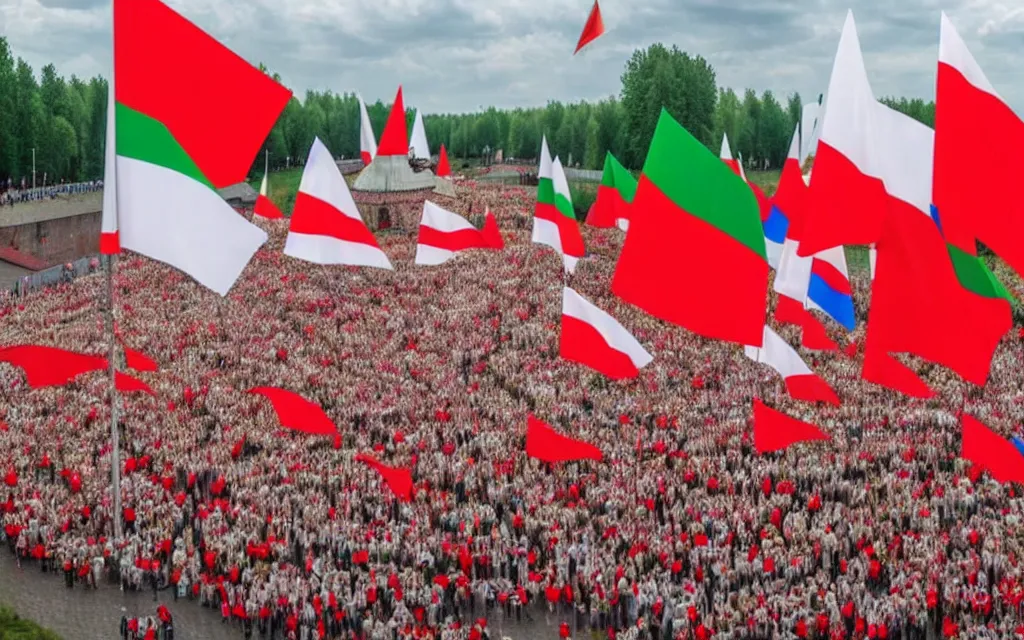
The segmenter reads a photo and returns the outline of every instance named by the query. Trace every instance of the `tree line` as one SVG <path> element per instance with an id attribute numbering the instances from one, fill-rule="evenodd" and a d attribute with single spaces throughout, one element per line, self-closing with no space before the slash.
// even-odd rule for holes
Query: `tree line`
<path id="1" fill-rule="evenodd" d="M 583 168 L 600 169 L 609 150 L 629 168 L 641 168 L 662 106 L 697 138 L 717 153 L 723 132 L 728 135 L 732 148 L 752 164 L 777 168 L 783 163 L 804 102 L 798 92 L 784 97 L 748 89 L 741 93 L 718 85 L 714 68 L 702 57 L 656 43 L 646 49 L 635 51 L 623 68 L 621 94 L 593 102 L 564 103 L 553 100 L 543 107 L 502 110 L 491 107 L 481 112 L 457 114 L 423 114 L 426 132 L 433 154 L 443 142 L 453 156 L 468 158 L 502 149 L 505 158 L 535 159 L 545 134 L 553 153 Z M 0 181 L 31 182 L 33 148 L 36 156 L 37 181 L 41 184 L 44 172 L 49 183 L 102 178 L 107 82 L 102 76 L 87 80 L 60 77 L 52 64 L 43 67 L 38 77 L 23 59 L 15 58 L 5 39 L 0 36 Z M 302 163 L 316 135 L 339 157 L 358 157 L 360 117 L 356 94 L 308 90 L 303 98 L 292 98 L 263 146 L 274 168 Z M 886 98 L 885 103 L 927 124 L 934 125 L 934 103 L 918 99 Z M 382 134 L 391 106 L 379 101 L 366 105 L 377 138 Z M 407 105 L 407 123 L 410 133 L 415 112 L 414 105 Z M 263 152 L 254 160 L 253 173 L 262 173 Z"/>

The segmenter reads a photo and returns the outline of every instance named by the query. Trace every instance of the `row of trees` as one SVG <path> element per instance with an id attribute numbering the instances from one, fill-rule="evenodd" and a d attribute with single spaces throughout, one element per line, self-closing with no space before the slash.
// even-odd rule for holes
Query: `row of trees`
<path id="1" fill-rule="evenodd" d="M 52 64 L 43 67 L 38 79 L 30 66 L 22 59 L 15 59 L 5 38 L 0 37 L 0 178 L 5 184 L 8 177 L 19 181 L 24 176 L 31 183 L 34 152 L 37 181 L 41 185 L 44 175 L 50 184 L 62 178 L 69 180 L 98 178 L 102 176 L 105 116 L 108 88 L 105 80 L 98 77 L 85 81 L 72 76 L 69 81 L 60 76 Z"/>
<path id="2" fill-rule="evenodd" d="M 803 103 L 799 93 L 777 98 L 770 90 L 759 95 L 751 88 L 740 94 L 729 88 L 718 88 L 714 69 L 702 56 L 692 56 L 676 48 L 658 44 L 635 52 L 625 64 L 620 95 L 593 102 L 564 103 L 552 101 L 544 107 L 508 110 L 489 109 L 477 113 L 424 115 L 424 124 L 433 153 L 443 144 L 458 157 L 474 157 L 503 148 L 505 157 L 536 159 L 542 135 L 547 135 L 552 152 L 585 168 L 600 168 L 607 150 L 631 168 L 641 168 L 662 106 L 711 149 L 717 151 L 723 132 L 728 135 L 734 150 L 751 162 L 779 167 L 784 159 Z M 107 84 L 103 78 L 64 80 L 51 64 L 43 68 L 38 79 L 24 59 L 15 59 L 5 39 L 0 36 L 0 181 L 25 177 L 30 183 L 34 149 L 38 181 L 46 174 L 49 182 L 102 178 Z M 291 100 L 264 145 L 274 167 L 302 162 L 316 135 L 338 156 L 359 157 L 359 108 L 355 94 L 310 91 L 301 99 Z M 935 105 L 921 100 L 887 99 L 892 106 L 932 126 Z M 391 107 L 379 101 L 366 106 L 375 132 L 380 137 Z M 254 160 L 254 174 L 262 171 L 263 153 Z M 406 115 L 410 133 L 415 112 L 409 108 Z"/>

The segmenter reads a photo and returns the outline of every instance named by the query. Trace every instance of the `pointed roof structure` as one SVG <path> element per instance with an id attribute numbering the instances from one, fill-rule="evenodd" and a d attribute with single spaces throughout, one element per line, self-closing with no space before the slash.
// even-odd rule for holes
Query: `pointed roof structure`
<path id="1" fill-rule="evenodd" d="M 435 184 L 434 175 L 428 171 L 416 173 L 409 165 L 409 145 L 401 85 L 397 93 L 393 106 L 373 160 L 359 175 L 352 186 L 355 191 L 384 192 L 396 192 L 434 189 Z"/>
<path id="2" fill-rule="evenodd" d="M 453 198 L 456 197 L 454 186 L 451 176 L 450 166 L 446 151 L 445 145 L 442 143 L 440 147 L 438 164 L 436 169 L 434 193 Z"/>

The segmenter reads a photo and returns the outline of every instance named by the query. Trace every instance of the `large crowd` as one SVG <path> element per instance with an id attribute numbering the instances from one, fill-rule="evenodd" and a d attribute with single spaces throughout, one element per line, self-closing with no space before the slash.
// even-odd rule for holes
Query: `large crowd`
<path id="1" fill-rule="evenodd" d="M 117 579 L 123 589 L 165 589 L 213 608 L 246 637 L 479 640 L 504 634 L 520 639 L 576 635 L 638 640 L 757 638 L 1006 639 L 1024 636 L 1024 582 L 1021 487 L 1000 486 L 959 458 L 959 413 L 968 412 L 1007 435 L 1024 419 L 1023 344 L 1015 328 L 998 350 L 989 387 L 975 390 L 939 367 L 922 367 L 939 398 L 911 401 L 859 380 L 861 358 L 841 352 L 803 354 L 844 400 L 835 408 L 792 401 L 774 372 L 745 358 L 741 348 L 704 339 L 651 317 L 610 295 L 610 282 L 623 235 L 617 230 L 584 230 L 590 255 L 569 278 L 570 286 L 623 322 L 656 358 L 634 381 L 614 381 L 557 357 L 563 281 L 559 255 L 530 241 L 531 197 L 520 187 L 466 185 L 453 210 L 473 216 L 490 207 L 507 238 L 505 251 L 468 251 L 441 267 L 415 267 L 415 232 L 378 236 L 396 271 L 303 264 L 281 254 L 287 221 L 259 221 L 272 236 L 224 300 L 168 267 L 132 255 L 119 260 L 115 280 L 118 338 L 161 364 L 159 372 L 138 374 L 156 393 L 120 395 L 123 512 L 112 513 L 110 422 L 106 375 L 87 374 L 65 388 L 28 390 L 19 370 L 0 364 L 0 463 L 3 536 L 24 567 L 46 564 L 79 588 Z M 105 354 L 102 273 L 23 298 L 0 300 L 0 344 L 35 343 Z M 753 396 L 826 429 L 833 440 L 760 456 L 752 448 L 750 416 Z M 524 455 L 525 425 L 530 412 L 564 433 L 599 445 L 606 460 L 548 466 Z M 337 437 L 316 437 L 281 429 L 269 403 L 245 391 L 263 385 L 283 387 L 318 403 L 338 426 Z M 399 503 L 372 469 L 352 460 L 361 452 L 414 472 L 415 499 Z M 869 287 L 865 273 L 853 275 L 857 309 L 866 310 Z M 407 201 L 396 218 L 415 220 L 422 205 Z M 112 538 L 114 517 L 125 525 L 123 539 Z M 863 327 L 839 342 L 863 343 Z"/>
<path id="2" fill-rule="evenodd" d="M 19 187 L 9 179 L 6 183 L 0 182 L 0 207 L 5 206 L 12 207 L 16 204 L 55 199 L 62 196 L 68 196 L 82 194 L 102 190 L 102 181 L 93 181 L 70 183 L 61 182 L 57 184 L 35 187 L 26 186 L 23 182 Z"/>

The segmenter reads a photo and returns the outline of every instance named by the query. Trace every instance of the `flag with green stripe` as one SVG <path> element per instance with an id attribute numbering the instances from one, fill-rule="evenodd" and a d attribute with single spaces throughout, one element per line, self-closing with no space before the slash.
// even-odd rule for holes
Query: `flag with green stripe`
<path id="1" fill-rule="evenodd" d="M 757 200 L 744 181 L 662 109 L 633 201 L 629 230 L 613 277 L 612 290 L 616 295 L 655 316 L 711 338 L 752 346 L 761 346 L 766 315 L 769 266 Z"/>
<path id="2" fill-rule="evenodd" d="M 558 157 L 552 161 L 545 136 L 542 143 L 538 177 L 537 200 L 534 215 L 532 241 L 552 247 L 563 256 L 564 266 L 567 271 L 572 271 L 578 259 L 584 256 L 585 250 L 579 225 L 574 213 L 568 183 Z"/>
<path id="3" fill-rule="evenodd" d="M 256 154 L 292 94 L 158 0 L 114 0 L 114 69 L 108 105 L 104 204 L 100 251 L 115 255 L 123 247 L 176 267 L 223 296 L 267 237 L 263 230 L 247 221 L 220 197 L 217 190 L 244 181 Z"/>
<path id="4" fill-rule="evenodd" d="M 594 204 L 588 214 L 586 220 L 587 224 L 599 228 L 608 228 L 618 225 L 622 227 L 628 227 L 629 212 L 637 187 L 637 181 L 630 173 L 611 153 L 607 151 L 604 166 L 602 180 L 597 190 L 597 196 Z"/>

